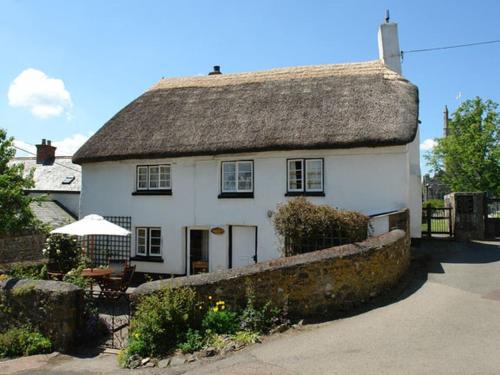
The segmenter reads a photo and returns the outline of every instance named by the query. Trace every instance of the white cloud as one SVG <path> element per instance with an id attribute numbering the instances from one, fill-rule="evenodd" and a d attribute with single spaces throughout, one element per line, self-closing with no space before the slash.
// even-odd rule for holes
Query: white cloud
<path id="1" fill-rule="evenodd" d="M 425 140 L 420 144 L 420 150 L 424 151 L 428 151 L 434 148 L 434 147 L 437 143 L 437 142 L 430 138 Z"/>
<path id="2" fill-rule="evenodd" d="M 51 143 L 56 147 L 57 147 L 56 151 L 56 155 L 61 156 L 68 156 L 72 155 L 88 140 L 90 136 L 77 133 L 60 141 L 55 141 Z"/>
<path id="3" fill-rule="evenodd" d="M 44 119 L 47 118 L 61 115 L 72 106 L 71 95 L 66 89 L 63 80 L 49 77 L 43 72 L 34 68 L 29 68 L 20 73 L 10 85 L 8 92 L 9 105 L 13 107 L 26 107 L 30 109 L 33 115 Z"/>
<path id="4" fill-rule="evenodd" d="M 58 141 L 53 141 L 52 145 L 56 147 L 56 156 L 71 156 L 89 139 L 90 135 L 86 135 L 78 133 L 70 136 L 62 140 Z M 13 141 L 15 146 L 24 150 L 28 151 L 28 153 L 22 151 L 18 149 L 16 151 L 16 156 L 33 156 L 33 154 L 36 154 L 36 146 L 32 145 L 21 140 L 17 139 Z"/>

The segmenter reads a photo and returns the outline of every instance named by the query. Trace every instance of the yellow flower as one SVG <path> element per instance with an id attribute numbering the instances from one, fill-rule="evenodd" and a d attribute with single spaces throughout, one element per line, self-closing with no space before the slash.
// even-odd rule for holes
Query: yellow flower
<path id="1" fill-rule="evenodd" d="M 139 338 L 140 334 L 139 336 L 139 333 L 135 333 L 134 336 L 135 338 Z"/>
<path id="2" fill-rule="evenodd" d="M 214 307 L 212 310 L 215 312 L 218 312 L 219 308 L 218 307 Z"/>
<path id="3" fill-rule="evenodd" d="M 208 296 L 208 299 L 211 300 L 212 300 L 212 296 Z"/>

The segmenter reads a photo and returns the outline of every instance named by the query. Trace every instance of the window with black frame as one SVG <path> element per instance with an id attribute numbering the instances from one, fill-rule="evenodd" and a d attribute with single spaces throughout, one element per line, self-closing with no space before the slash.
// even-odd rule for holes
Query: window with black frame
<path id="1" fill-rule="evenodd" d="M 297 196 L 301 195 L 320 196 L 324 196 L 324 160 L 320 158 L 301 159 L 287 159 L 287 196 Z"/>
<path id="2" fill-rule="evenodd" d="M 221 193 L 218 198 L 253 198 L 254 190 L 254 163 L 250 160 L 245 160 L 243 161 L 225 161 L 221 163 Z"/>
<path id="3" fill-rule="evenodd" d="M 135 250 L 135 258 L 148 258 L 161 259 L 162 253 L 162 237 L 161 228 L 157 227 L 136 227 L 136 231 L 135 233 L 136 237 L 135 241 L 136 245 Z"/>
<path id="4" fill-rule="evenodd" d="M 136 169 L 136 191 L 134 191 L 133 195 L 171 195 L 172 191 L 171 164 L 162 164 L 160 165 L 139 165 Z"/>

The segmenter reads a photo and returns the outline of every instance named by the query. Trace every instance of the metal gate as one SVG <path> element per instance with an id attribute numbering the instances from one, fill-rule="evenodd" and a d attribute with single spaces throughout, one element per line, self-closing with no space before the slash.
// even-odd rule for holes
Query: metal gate
<path id="1" fill-rule="evenodd" d="M 447 207 L 445 208 L 441 208 L 433 207 L 429 205 L 423 209 L 422 218 L 422 235 L 429 237 L 436 235 L 438 235 L 434 237 L 447 237 L 451 238 L 453 236 L 452 229 L 452 208 Z"/>
<path id="2" fill-rule="evenodd" d="M 486 238 L 496 238 L 500 237 L 500 198 L 485 198 L 485 232 Z"/>
<path id="3" fill-rule="evenodd" d="M 92 294 L 94 305 L 98 312 L 101 323 L 105 325 L 108 335 L 103 345 L 105 347 L 115 349 L 122 349 L 126 347 L 128 342 L 128 336 L 131 310 L 130 305 L 129 295 L 121 292 L 116 292 L 113 296 L 109 296 L 98 291 L 94 290 Z"/>

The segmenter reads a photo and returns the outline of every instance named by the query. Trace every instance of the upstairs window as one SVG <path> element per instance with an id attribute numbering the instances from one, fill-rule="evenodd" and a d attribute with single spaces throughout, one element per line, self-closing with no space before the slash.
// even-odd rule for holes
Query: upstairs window
<path id="1" fill-rule="evenodd" d="M 324 195 L 324 189 L 323 182 L 324 178 L 323 173 L 324 170 L 323 165 L 323 159 L 289 159 L 287 162 L 287 195 Z"/>
<path id="2" fill-rule="evenodd" d="M 155 190 L 171 190 L 171 167 L 168 163 L 163 165 L 145 165 L 137 167 L 137 179 L 136 177 L 138 191 Z"/>
<path id="3" fill-rule="evenodd" d="M 253 197 L 253 184 L 254 178 L 253 161 L 228 161 L 226 162 L 222 162 L 221 189 L 221 198 L 228 197 Z"/>

